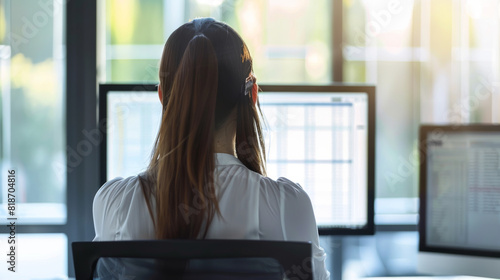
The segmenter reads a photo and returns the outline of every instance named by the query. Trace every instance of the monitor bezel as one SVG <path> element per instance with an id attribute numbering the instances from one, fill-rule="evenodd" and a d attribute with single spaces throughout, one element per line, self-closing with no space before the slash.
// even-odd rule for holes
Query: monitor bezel
<path id="1" fill-rule="evenodd" d="M 336 83 L 327 85 L 259 85 L 260 90 L 259 94 L 265 94 L 265 92 L 279 92 L 296 93 L 303 92 L 326 93 L 340 92 L 343 93 L 366 93 L 368 98 L 368 144 L 367 149 L 368 153 L 367 168 L 367 180 L 368 184 L 367 197 L 367 222 L 365 226 L 359 228 L 323 227 L 325 226 L 318 227 L 319 235 L 335 235 L 339 236 L 346 235 L 371 235 L 375 234 L 374 213 L 375 185 L 375 109 L 376 111 L 375 98 L 376 89 L 374 85 L 356 84 Z M 119 91 L 123 92 L 144 91 L 157 91 L 157 84 L 99 84 L 99 91 L 98 118 L 98 127 L 102 134 L 100 149 L 100 184 L 103 185 L 107 180 L 107 168 L 106 164 L 101 164 L 107 162 L 107 135 L 106 127 L 107 105 L 107 96 L 109 92 L 114 92 Z"/>
<path id="2" fill-rule="evenodd" d="M 470 132 L 500 132 L 500 124 L 470 124 L 466 125 L 460 124 L 438 125 L 426 124 L 422 124 L 419 129 L 419 160 L 420 164 L 419 171 L 419 222 L 418 226 L 419 238 L 419 251 L 422 252 L 438 253 L 462 255 L 472 256 L 493 257 L 500 258 L 500 250 L 485 250 L 447 247 L 441 246 L 427 245 L 426 232 L 427 227 L 426 223 L 427 205 L 427 200 L 426 196 L 427 190 L 426 186 L 427 178 L 427 137 L 429 133 Z"/>

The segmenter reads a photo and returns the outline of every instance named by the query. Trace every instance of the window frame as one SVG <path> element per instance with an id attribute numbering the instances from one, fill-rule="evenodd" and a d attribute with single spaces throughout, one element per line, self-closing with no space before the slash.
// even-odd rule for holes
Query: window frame
<path id="1" fill-rule="evenodd" d="M 83 130 L 87 131 L 95 129 L 97 122 L 96 112 L 97 108 L 97 0 L 73 0 L 67 2 L 66 23 L 67 60 L 66 109 L 66 120 L 67 146 L 74 147 L 84 139 Z M 92 207 L 94 195 L 100 187 L 98 179 L 99 169 L 99 150 L 96 146 L 80 165 L 67 174 L 67 183 L 68 227 L 66 232 L 68 236 L 68 273 L 69 277 L 74 277 L 71 243 L 75 241 L 86 240 L 92 240 L 95 234 L 93 226 Z"/>

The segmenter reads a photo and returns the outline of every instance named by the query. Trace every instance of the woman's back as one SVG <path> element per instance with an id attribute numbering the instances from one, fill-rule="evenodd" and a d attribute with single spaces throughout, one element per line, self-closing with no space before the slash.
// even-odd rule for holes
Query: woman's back
<path id="1" fill-rule="evenodd" d="M 215 216 L 210 225 L 205 239 L 244 239 L 269 240 L 311 241 L 313 246 L 313 265 L 316 279 L 324 279 L 328 275 L 324 262 L 326 256 L 319 244 L 316 225 L 310 199 L 301 187 L 284 178 L 280 178 L 276 181 L 249 170 L 234 156 L 218 152 L 216 156 L 215 182 L 221 217 Z M 153 222 L 146 204 L 144 194 L 141 188 L 139 176 L 134 176 L 123 179 L 117 178 L 106 183 L 95 196 L 93 209 L 96 234 L 95 241 L 151 239 L 155 238 Z M 183 219 L 188 224 L 191 215 L 197 215 L 204 204 L 200 201 L 193 201 Z"/>
<path id="2" fill-rule="evenodd" d="M 249 170 L 234 156 L 218 152 L 216 156 L 216 192 L 222 217 L 216 216 L 210 225 L 206 238 L 217 239 L 264 239 L 287 240 L 286 226 L 290 227 L 294 220 L 301 221 L 301 217 L 286 217 L 293 212 L 302 216 L 312 209 L 309 198 L 300 186 L 284 178 L 280 178 L 276 181 Z M 153 222 L 145 201 L 144 194 L 141 188 L 139 176 L 132 176 L 124 179 L 116 178 L 106 183 L 95 196 L 94 203 L 94 221 L 96 229 L 95 241 L 141 239 L 155 239 Z M 183 218 L 187 225 L 192 215 L 197 215 L 205 205 L 194 196 L 193 204 L 189 206 Z M 285 217 L 290 218 L 289 224 L 285 224 Z M 289 214 L 285 215 L 285 207 L 286 206 Z M 302 208 L 294 211 L 289 208 Z"/>

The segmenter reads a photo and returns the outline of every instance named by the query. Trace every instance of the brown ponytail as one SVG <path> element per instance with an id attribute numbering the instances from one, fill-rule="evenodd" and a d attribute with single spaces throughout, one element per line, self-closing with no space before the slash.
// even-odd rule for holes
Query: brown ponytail
<path id="1" fill-rule="evenodd" d="M 214 158 L 214 115 L 217 91 L 217 58 L 209 39 L 202 35 L 197 35 L 189 43 L 182 58 L 174 80 L 170 97 L 161 124 L 156 152 L 153 157 L 158 159 L 157 166 L 156 195 L 156 225 L 162 225 L 156 228 L 156 235 L 157 239 L 178 238 L 197 238 L 201 230 L 205 236 L 208 228 L 215 213 L 219 211 L 212 175 L 215 167 Z M 205 222 L 205 229 L 201 228 Z"/>

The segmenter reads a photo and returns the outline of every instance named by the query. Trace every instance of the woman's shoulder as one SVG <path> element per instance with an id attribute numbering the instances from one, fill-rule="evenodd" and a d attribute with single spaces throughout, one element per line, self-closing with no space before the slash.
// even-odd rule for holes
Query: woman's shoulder
<path id="1" fill-rule="evenodd" d="M 263 176 L 261 176 L 260 183 L 261 186 L 268 188 L 282 188 L 286 191 L 291 192 L 303 192 L 303 189 L 299 183 L 296 183 L 289 179 L 285 177 L 280 177 L 276 179 L 273 179 L 269 177 Z"/>
<path id="2" fill-rule="evenodd" d="M 309 200 L 309 197 L 305 191 L 299 183 L 296 183 L 287 178 L 283 177 L 279 177 L 279 178 L 275 180 L 271 178 L 262 176 L 260 181 L 261 193 L 268 195 L 266 196 L 271 196 L 282 199 L 305 199 Z"/>
<path id="3" fill-rule="evenodd" d="M 140 186 L 140 175 L 136 175 L 134 176 L 130 176 L 125 178 L 117 177 L 104 183 L 97 192 L 94 198 L 94 205 L 100 203 L 111 204 L 120 203 L 123 198 L 129 194 L 135 192 Z"/>
<path id="4" fill-rule="evenodd" d="M 142 179 L 141 173 L 138 175 L 124 178 L 120 177 L 115 178 L 103 184 L 96 194 L 93 201 L 93 213 L 96 236 L 94 240 L 144 239 L 149 239 L 154 231 L 148 219 L 149 213 L 146 206 L 141 185 Z"/>

